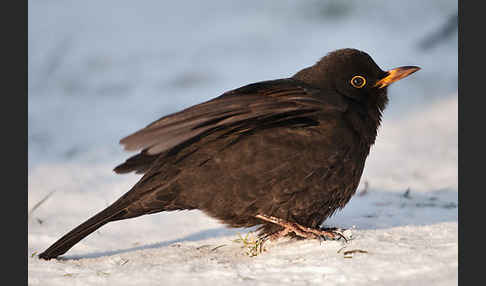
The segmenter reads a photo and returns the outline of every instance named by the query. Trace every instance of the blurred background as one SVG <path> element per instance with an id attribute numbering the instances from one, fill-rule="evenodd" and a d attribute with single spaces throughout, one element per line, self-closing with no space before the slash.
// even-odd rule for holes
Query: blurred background
<path id="1" fill-rule="evenodd" d="M 29 172 L 40 165 L 64 162 L 89 163 L 106 162 L 115 166 L 129 156 L 118 143 L 121 138 L 168 114 L 215 97 L 226 91 L 249 83 L 292 76 L 297 71 L 313 64 L 328 52 L 340 48 L 351 47 L 367 51 L 382 69 L 406 65 L 419 65 L 422 70 L 404 81 L 389 88 L 391 98 L 384 120 L 407 116 L 412 111 L 427 108 L 430 104 L 451 97 L 457 97 L 457 1 L 445 0 L 425 1 L 421 0 L 397 1 L 376 0 L 372 1 L 343 0 L 273 1 L 231 1 L 227 0 L 201 1 L 156 1 L 88 0 L 82 1 L 40 0 L 28 2 L 29 15 L 28 32 L 28 154 Z"/>

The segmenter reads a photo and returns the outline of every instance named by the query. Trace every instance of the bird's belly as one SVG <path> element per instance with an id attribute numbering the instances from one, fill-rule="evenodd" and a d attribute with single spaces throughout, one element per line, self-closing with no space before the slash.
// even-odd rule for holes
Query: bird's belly
<path id="1" fill-rule="evenodd" d="M 343 208 L 354 194 L 358 186 L 361 176 L 364 164 L 344 164 L 339 164 L 332 170 L 327 170 L 320 172 L 316 172 L 313 184 L 292 196 L 288 201 L 288 210 L 287 219 L 310 227 L 317 227 L 325 221 L 329 216 L 333 215 L 336 210 Z"/>
<path id="2" fill-rule="evenodd" d="M 270 215 L 311 226 L 318 225 L 337 209 L 344 207 L 354 193 L 359 182 L 366 157 L 357 149 L 345 144 L 334 144 L 329 138 L 319 139 L 318 134 L 301 134 L 290 131 L 284 133 L 280 130 L 273 133 L 262 133 L 251 136 L 223 150 L 202 165 L 193 176 L 184 176 L 179 179 L 181 194 L 177 197 L 184 204 L 190 204 L 208 214 L 233 227 L 247 227 L 262 223 L 253 217 L 258 214 Z M 339 138 L 345 142 L 347 138 Z"/>

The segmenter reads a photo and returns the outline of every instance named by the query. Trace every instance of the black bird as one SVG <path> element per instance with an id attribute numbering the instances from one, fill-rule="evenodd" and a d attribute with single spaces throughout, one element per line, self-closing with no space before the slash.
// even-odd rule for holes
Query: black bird
<path id="1" fill-rule="evenodd" d="M 354 49 L 340 49 L 328 54 L 311 67 L 305 68 L 289 78 L 253 83 L 227 92 L 211 100 L 163 117 L 120 141 L 127 150 L 142 150 L 114 169 L 118 173 L 136 172 L 144 175 L 129 191 L 111 205 L 68 233 L 38 256 L 44 259 L 51 259 L 63 254 L 83 238 L 108 222 L 165 211 L 198 209 L 232 227 L 248 227 L 259 225 L 259 237 L 275 239 L 286 235 L 307 238 L 338 238 L 338 233 L 328 229 L 321 229 L 320 225 L 338 209 L 343 208 L 356 191 L 370 148 L 374 144 L 383 111 L 388 102 L 387 89 L 388 85 L 418 70 L 416 66 L 405 66 L 383 72 L 367 53 Z"/>

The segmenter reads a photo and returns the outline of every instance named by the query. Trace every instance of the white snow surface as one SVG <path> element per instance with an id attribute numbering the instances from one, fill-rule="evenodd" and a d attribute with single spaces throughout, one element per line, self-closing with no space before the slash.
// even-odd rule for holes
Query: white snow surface
<path id="1" fill-rule="evenodd" d="M 421 50 L 417 45 L 423 38 L 437 30 L 457 8 L 456 1 L 210 1 L 50 1 L 29 1 L 29 127 L 28 211 L 34 210 L 28 216 L 28 285 L 456 285 L 458 276 L 457 91 L 457 33 L 429 50 Z M 376 142 L 368 158 L 358 191 L 348 204 L 323 224 L 348 229 L 349 241 L 283 240 L 266 244 L 266 251 L 255 257 L 248 256 L 242 243 L 233 242 L 240 235 L 244 236 L 253 229 L 230 229 L 199 211 L 185 211 L 155 214 L 107 224 L 80 242 L 58 260 L 43 261 L 35 256 L 67 232 L 120 197 L 141 177 L 135 174 L 115 175 L 111 169 L 134 153 L 123 152 L 118 140 L 162 116 L 214 97 L 227 90 L 256 81 L 286 77 L 311 64 L 331 50 L 345 47 L 353 47 L 367 51 L 383 69 L 404 65 L 418 65 L 423 69 L 389 88 L 390 101 Z M 345 254 L 354 249 L 365 253 Z M 49 194 L 44 202 L 33 208 Z"/>

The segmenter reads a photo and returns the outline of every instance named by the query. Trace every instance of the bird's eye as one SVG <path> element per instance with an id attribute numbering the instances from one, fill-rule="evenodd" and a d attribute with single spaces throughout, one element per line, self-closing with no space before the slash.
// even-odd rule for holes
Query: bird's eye
<path id="1" fill-rule="evenodd" d="M 351 82 L 352 86 L 356 88 L 360 88 L 364 87 L 366 83 L 366 79 L 362 76 L 357 75 L 352 78 L 350 82 Z"/>

